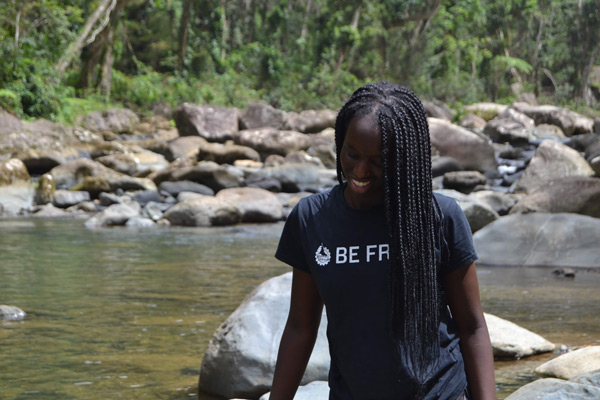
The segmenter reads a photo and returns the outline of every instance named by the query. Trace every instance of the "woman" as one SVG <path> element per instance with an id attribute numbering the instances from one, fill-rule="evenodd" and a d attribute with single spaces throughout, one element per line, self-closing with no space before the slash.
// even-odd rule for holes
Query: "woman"
<path id="1" fill-rule="evenodd" d="M 270 400 L 292 399 L 302 377 L 316 338 L 323 304 L 327 311 L 331 362 L 329 381 L 331 399 L 495 399 L 493 359 L 489 337 L 482 310 L 474 261 L 477 257 L 466 218 L 453 199 L 431 193 L 431 150 L 427 120 L 422 104 L 413 92 L 401 86 L 380 82 L 359 88 L 339 112 L 335 127 L 338 185 L 328 191 L 301 200 L 288 217 L 275 257 L 294 267 L 290 312 L 280 345 Z"/>

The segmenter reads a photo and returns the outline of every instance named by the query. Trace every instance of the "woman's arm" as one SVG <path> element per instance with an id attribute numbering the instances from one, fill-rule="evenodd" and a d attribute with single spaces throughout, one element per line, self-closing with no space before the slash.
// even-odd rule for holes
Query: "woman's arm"
<path id="1" fill-rule="evenodd" d="M 294 268 L 292 285 L 290 309 L 288 319 L 281 339 L 271 392 L 269 400 L 292 400 L 302 378 L 316 340 L 322 312 L 323 304 L 312 275 L 298 269 Z"/>
<path id="2" fill-rule="evenodd" d="M 481 400 L 496 399 L 493 354 L 487 327 L 482 310 L 475 264 L 474 263 L 449 273 L 444 279 L 444 284 L 448 297 L 448 301 L 452 315 L 456 323 L 460 339 L 460 345 L 465 364 L 465 368 L 471 393 L 474 400 Z"/>

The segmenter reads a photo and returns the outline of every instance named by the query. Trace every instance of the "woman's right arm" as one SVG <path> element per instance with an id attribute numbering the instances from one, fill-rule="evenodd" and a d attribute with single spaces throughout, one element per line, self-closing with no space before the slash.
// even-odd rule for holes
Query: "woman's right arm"
<path id="1" fill-rule="evenodd" d="M 323 304 L 312 275 L 294 267 L 293 274 L 290 309 L 287 322 L 281 339 L 270 396 L 270 400 L 292 400 L 302 378 L 316 340 L 322 312 Z"/>

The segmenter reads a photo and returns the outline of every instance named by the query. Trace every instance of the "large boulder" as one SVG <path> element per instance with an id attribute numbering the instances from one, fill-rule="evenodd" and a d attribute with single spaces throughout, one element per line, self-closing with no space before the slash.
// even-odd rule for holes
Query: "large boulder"
<path id="1" fill-rule="evenodd" d="M 596 400 L 600 398 L 600 387 L 559 379 L 551 378 L 540 379 L 530 383 L 520 388 L 505 399 L 506 400 Z"/>
<path id="2" fill-rule="evenodd" d="M 490 314 L 484 314 L 489 333 L 495 359 L 517 359 L 541 353 L 551 352 L 555 349 L 555 345 L 542 337 L 511 322 Z"/>
<path id="3" fill-rule="evenodd" d="M 275 222 L 283 219 L 283 208 L 276 195 L 264 189 L 247 187 L 235 188 L 223 189 L 217 193 L 216 198 L 224 201 L 236 207 L 241 211 L 241 222 Z"/>
<path id="4" fill-rule="evenodd" d="M 21 120 L 12 114 L 0 108 L 0 135 L 8 135 L 16 132 L 20 132 L 22 128 Z"/>
<path id="5" fill-rule="evenodd" d="M 446 172 L 443 176 L 443 184 L 444 188 L 453 189 L 463 193 L 471 193 L 475 187 L 484 185 L 487 183 L 487 179 L 484 175 L 477 171 L 453 171 L 451 172 Z"/>
<path id="6" fill-rule="evenodd" d="M 90 201 L 90 196 L 89 192 L 80 191 L 58 190 L 54 192 L 52 203 L 55 207 L 62 208 L 67 208 L 85 201 Z"/>
<path id="7" fill-rule="evenodd" d="M 529 193 L 540 187 L 545 185 L 550 181 L 554 179 L 572 176 L 590 176 L 594 175 L 594 171 L 587 162 L 578 152 L 567 146 L 553 140 L 544 140 L 539 146 L 520 179 L 515 184 L 514 191 Z"/>
<path id="8" fill-rule="evenodd" d="M 203 161 L 194 166 L 180 168 L 172 170 L 170 174 L 166 176 L 161 176 L 160 182 L 167 181 L 190 181 L 202 184 L 217 192 L 222 189 L 240 186 L 242 178 L 236 174 L 229 168 L 222 166 L 211 161 Z"/>
<path id="9" fill-rule="evenodd" d="M 598 252 L 598 243 L 600 239 L 600 219 L 574 214 L 561 213 L 557 214 L 533 213 L 531 214 L 515 214 L 502 217 L 478 231 L 473 236 L 475 248 L 480 258 L 478 263 L 488 265 L 519 266 L 545 266 L 598 268 L 600 264 L 600 252 Z"/>
<path id="10" fill-rule="evenodd" d="M 433 118 L 428 119 L 433 150 L 441 156 L 447 156 L 452 157 L 457 160 L 462 169 L 469 170 L 474 170 L 482 172 L 496 169 L 497 165 L 493 148 L 487 139 L 473 132 L 444 120 Z"/>
<path id="11" fill-rule="evenodd" d="M 111 109 L 100 111 L 95 111 L 90 113 L 83 117 L 80 123 L 83 127 L 92 131 L 108 131 L 116 133 L 133 133 L 136 125 L 140 120 L 136 113 L 129 109 L 124 108 L 122 109 Z"/>
<path id="12" fill-rule="evenodd" d="M 256 186 L 258 183 L 273 180 L 279 183 L 281 190 L 285 192 L 295 193 L 304 191 L 317 192 L 326 187 L 330 187 L 336 183 L 335 171 L 322 169 L 310 164 L 299 164 L 295 163 L 263 168 L 253 173 L 246 178 L 245 183 L 249 186 Z"/>
<path id="13" fill-rule="evenodd" d="M 570 379 L 589 372 L 600 370 L 600 346 L 589 346 L 564 354 L 541 365 L 535 369 L 536 374 L 546 377 L 551 377 L 565 379 Z"/>
<path id="14" fill-rule="evenodd" d="M 172 225 L 201 227 L 202 226 L 215 226 L 232 225 L 241 222 L 241 213 L 238 208 L 220 199 L 211 196 L 197 195 L 199 196 L 179 203 L 165 212 L 164 216 Z"/>
<path id="15" fill-rule="evenodd" d="M 567 109 L 551 105 L 531 105 L 526 103 L 518 102 L 512 105 L 513 108 L 533 119 L 536 125 L 545 124 L 551 124 L 560 127 L 566 136 L 593 132 L 594 124 L 593 119 L 581 115 Z"/>
<path id="16" fill-rule="evenodd" d="M 508 108 L 486 124 L 483 132 L 490 137 L 493 141 L 502 143 L 506 142 L 516 146 L 525 145 L 533 138 L 532 132 L 535 125 L 533 120 L 524 114 L 519 112 L 512 108 Z"/>
<path id="17" fill-rule="evenodd" d="M 304 110 L 299 113 L 293 112 L 286 113 L 283 129 L 286 130 L 307 133 L 315 133 L 320 132 L 327 128 L 334 128 L 337 115 L 337 111 L 327 110 Z"/>
<path id="18" fill-rule="evenodd" d="M 99 162 L 105 166 L 118 172 L 128 175 L 140 175 L 147 174 L 153 171 L 159 171 L 166 168 L 169 164 L 163 155 L 145 150 L 147 151 L 135 152 L 130 152 L 122 154 L 112 154 L 96 158 L 95 161 Z"/>
<path id="19" fill-rule="evenodd" d="M 219 164 L 229 164 L 233 165 L 236 160 L 241 160 L 246 159 L 256 161 L 260 161 L 260 154 L 255 150 L 246 146 L 237 145 L 227 142 L 226 144 L 212 143 L 205 143 L 199 147 L 197 157 L 198 161 L 213 161 Z"/>
<path id="20" fill-rule="evenodd" d="M 518 200 L 512 195 L 490 190 L 482 190 L 474 192 L 469 195 L 470 198 L 488 205 L 490 207 L 499 215 L 507 215 Z"/>
<path id="21" fill-rule="evenodd" d="M 165 156 L 169 161 L 173 161 L 180 158 L 193 157 L 195 158 L 197 155 L 198 149 L 203 145 L 207 143 L 206 139 L 198 136 L 183 136 L 172 140 L 167 143 L 167 147 L 166 151 Z"/>
<path id="22" fill-rule="evenodd" d="M 484 202 L 479 200 L 471 195 L 467 195 L 452 189 L 436 189 L 435 192 L 454 198 L 457 202 L 466 217 L 472 232 L 475 232 L 499 218 L 498 213 L 490 206 Z"/>
<path id="23" fill-rule="evenodd" d="M 139 204 L 135 202 L 131 202 L 127 203 L 123 202 L 124 203 L 114 204 L 109 206 L 86 221 L 84 226 L 87 228 L 94 228 L 116 226 L 122 226 L 126 224 L 129 219 L 140 216 L 141 208 Z"/>
<path id="24" fill-rule="evenodd" d="M 180 136 L 200 136 L 211 142 L 224 142 L 231 139 L 233 134 L 238 131 L 238 117 L 239 111 L 235 108 L 226 108 L 209 105 L 193 105 L 188 103 L 184 103 L 173 111 L 173 116 Z"/>
<path id="25" fill-rule="evenodd" d="M 49 171 L 53 168 L 59 165 L 76 159 L 82 156 L 81 152 L 71 147 L 67 147 L 61 150 L 51 149 L 30 149 L 18 152 L 14 154 L 14 157 L 23 161 L 31 175 L 41 175 Z"/>
<path id="26" fill-rule="evenodd" d="M 510 213 L 527 213 L 531 212 L 554 213 L 575 213 L 600 218 L 600 178 L 577 176 L 571 177 L 555 179 L 540 187 L 522 199 L 511 209 Z"/>
<path id="27" fill-rule="evenodd" d="M 282 129 L 284 125 L 286 117 L 286 113 L 267 104 L 260 103 L 249 104 L 245 111 L 240 116 L 240 129 L 255 129 L 268 127 L 278 129 Z"/>
<path id="28" fill-rule="evenodd" d="M 478 116 L 487 121 L 490 121 L 508 108 L 508 106 L 501 104 L 485 102 L 483 103 L 476 103 L 469 105 L 464 106 L 463 109 L 468 112 L 472 113 Z"/>
<path id="29" fill-rule="evenodd" d="M 292 272 L 268 280 L 257 287 L 215 332 L 203 359 L 200 373 L 199 386 L 200 390 L 228 398 L 238 397 L 243 398 L 257 398 L 270 389 L 279 345 L 289 310 Z M 330 360 L 326 335 L 326 316 L 324 311 L 317 340 L 302 381 L 304 384 L 317 380 L 327 380 Z"/>
<path id="30" fill-rule="evenodd" d="M 243 130 L 235 133 L 233 139 L 236 144 L 253 148 L 260 153 L 264 157 L 273 154 L 278 154 L 284 156 L 294 151 L 305 150 L 310 146 L 311 142 L 310 138 L 306 135 L 296 131 L 283 131 L 272 128 L 264 128 L 262 129 L 257 129 Z"/>
<path id="31" fill-rule="evenodd" d="M 14 158 L 0 161 L 0 214 L 11 215 L 17 214 L 23 209 L 29 209 L 33 205 L 34 197 L 34 187 L 30 180 L 30 176 L 25 165 L 21 160 Z"/>

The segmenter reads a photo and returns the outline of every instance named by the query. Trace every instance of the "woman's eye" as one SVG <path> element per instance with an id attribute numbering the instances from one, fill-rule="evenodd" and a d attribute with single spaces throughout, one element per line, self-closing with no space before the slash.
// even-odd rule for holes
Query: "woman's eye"
<path id="1" fill-rule="evenodd" d="M 356 159 L 358 158 L 358 154 L 354 152 L 349 151 L 348 150 L 347 155 L 350 159 Z"/>

